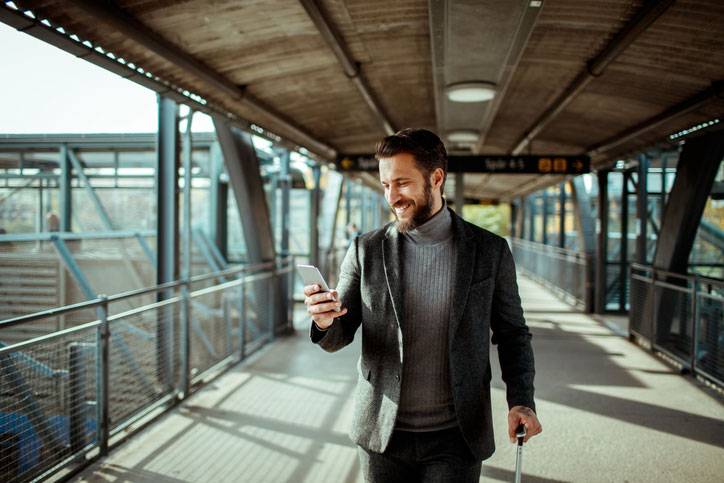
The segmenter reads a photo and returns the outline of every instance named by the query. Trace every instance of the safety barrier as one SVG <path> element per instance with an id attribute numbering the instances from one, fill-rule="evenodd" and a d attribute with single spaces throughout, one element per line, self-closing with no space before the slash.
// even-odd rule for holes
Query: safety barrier
<path id="1" fill-rule="evenodd" d="M 629 333 L 653 350 L 664 354 L 680 364 L 683 370 L 702 377 L 715 384 L 720 388 L 724 388 L 724 282 L 695 275 L 681 275 L 638 264 L 632 264 L 630 274 L 630 296 Z"/>
<path id="2" fill-rule="evenodd" d="M 244 358 L 274 338 L 276 334 L 292 327 L 292 304 L 293 258 L 289 257 L 278 262 L 230 269 L 192 278 L 49 310 L 0 322 L 0 341 L 7 334 L 25 333 L 19 327 L 52 318 L 63 317 L 65 321 L 78 319 L 70 316 L 81 311 L 93 311 L 96 319 L 29 339 L 0 344 L 0 480 L 23 482 L 65 476 L 89 464 L 138 427 L 141 420 L 186 398 L 194 387 L 222 369 Z M 154 295 L 157 301 L 112 314 L 117 301 L 146 300 Z"/>
<path id="3" fill-rule="evenodd" d="M 591 277 L 587 273 L 588 268 L 592 262 L 592 258 L 584 253 L 514 238 L 511 242 L 516 267 L 532 278 L 545 285 L 574 306 L 585 307 L 587 304 L 587 299 L 590 295 Z"/>

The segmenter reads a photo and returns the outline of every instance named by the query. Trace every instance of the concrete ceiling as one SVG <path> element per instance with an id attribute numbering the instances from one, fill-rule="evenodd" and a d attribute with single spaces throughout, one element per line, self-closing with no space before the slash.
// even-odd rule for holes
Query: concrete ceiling
<path id="1" fill-rule="evenodd" d="M 674 147 L 669 135 L 720 118 L 724 112 L 724 3 L 719 0 L 638 1 L 620 0 L 129 0 L 15 0 L 20 12 L 7 5 L 0 6 L 0 20 L 179 101 L 189 102 L 192 107 L 227 117 L 243 128 L 256 130 L 330 160 L 343 153 L 371 153 L 378 138 L 404 127 L 425 127 L 444 137 L 453 129 L 474 130 L 480 135 L 477 142 L 447 145 L 451 154 L 514 155 L 590 155 L 593 169 L 608 167 L 618 160 L 657 146 Z M 563 176 L 466 174 L 464 196 L 475 199 L 509 200 L 562 180 Z M 496 84 L 497 96 L 489 102 L 466 104 L 449 102 L 444 92 L 447 85 L 463 81 L 487 81 Z"/>

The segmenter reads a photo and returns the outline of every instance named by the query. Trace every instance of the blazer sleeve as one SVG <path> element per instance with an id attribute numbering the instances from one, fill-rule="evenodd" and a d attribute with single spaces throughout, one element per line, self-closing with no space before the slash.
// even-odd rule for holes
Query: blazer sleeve
<path id="1" fill-rule="evenodd" d="M 326 330 L 321 330 L 313 323 L 311 324 L 310 335 L 312 342 L 318 345 L 327 352 L 334 352 L 348 345 L 353 341 L 355 333 L 361 323 L 360 264 L 361 251 L 359 235 L 352 242 L 346 254 L 341 266 L 339 282 L 336 288 L 343 306 L 348 310 L 344 316 L 336 318 L 331 326 Z"/>
<path id="2" fill-rule="evenodd" d="M 525 321 L 519 295 L 513 258 L 507 243 L 504 239 L 500 239 L 501 245 L 500 255 L 491 310 L 492 343 L 498 345 L 498 353 L 502 374 L 502 378 L 506 385 L 506 396 L 509 408 L 520 405 L 526 406 L 535 410 L 534 395 L 534 377 L 535 373 L 533 351 L 530 341 L 531 335 Z"/>

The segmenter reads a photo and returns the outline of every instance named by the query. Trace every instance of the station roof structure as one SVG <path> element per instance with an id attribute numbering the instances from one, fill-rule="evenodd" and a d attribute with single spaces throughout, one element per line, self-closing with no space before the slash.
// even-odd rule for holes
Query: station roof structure
<path id="1" fill-rule="evenodd" d="M 441 134 L 451 154 L 502 156 L 589 156 L 591 169 L 607 168 L 621 158 L 663 144 L 669 146 L 681 140 L 670 136 L 696 126 L 714 124 L 724 113 L 724 3 L 716 0 L 224 0 L 14 0 L 17 9 L 0 8 L 0 20 L 164 94 L 258 131 L 264 131 L 330 162 L 346 154 L 373 153 L 376 140 L 403 127 L 424 127 Z M 465 176 L 465 198 L 507 201 L 561 181 L 568 175 L 478 173 Z M 492 87 L 492 100 L 461 103 L 450 99 L 451 90 L 469 84 Z"/>

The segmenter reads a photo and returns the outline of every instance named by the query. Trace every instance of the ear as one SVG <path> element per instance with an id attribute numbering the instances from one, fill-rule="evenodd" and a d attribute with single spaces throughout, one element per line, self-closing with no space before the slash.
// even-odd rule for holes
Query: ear
<path id="1" fill-rule="evenodd" d="M 441 168 L 437 168 L 431 173 L 430 180 L 433 188 L 439 190 L 444 180 L 444 172 Z"/>

